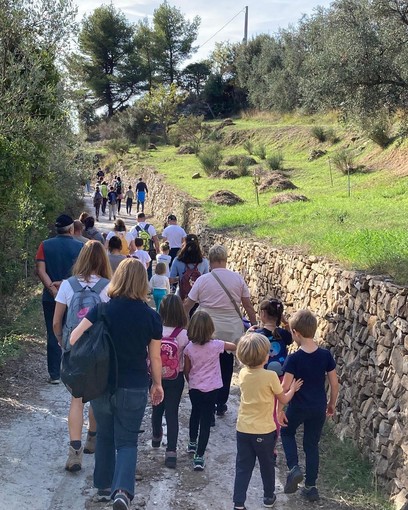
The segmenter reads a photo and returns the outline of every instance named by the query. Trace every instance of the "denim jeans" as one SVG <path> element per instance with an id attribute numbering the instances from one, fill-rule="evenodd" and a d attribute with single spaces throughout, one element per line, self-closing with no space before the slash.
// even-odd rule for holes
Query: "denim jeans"
<path id="1" fill-rule="evenodd" d="M 303 447 L 306 459 L 306 468 L 305 485 L 310 486 L 315 486 L 318 474 L 319 464 L 319 443 L 323 427 L 326 417 L 326 408 L 316 408 L 302 409 L 289 405 L 286 414 L 288 421 L 288 427 L 281 427 L 281 437 L 287 463 L 289 470 L 298 464 L 298 458 L 296 438 L 296 429 L 303 423 L 304 430 L 303 435 Z"/>
<path id="2" fill-rule="evenodd" d="M 164 391 L 164 399 L 159 405 L 153 406 L 152 415 L 152 422 L 153 438 L 160 438 L 162 435 L 162 418 L 164 413 L 167 426 L 167 451 L 176 451 L 179 429 L 179 406 L 184 386 L 184 376 L 181 371 L 176 379 L 172 380 L 163 379 L 162 384 Z"/>
<path id="3" fill-rule="evenodd" d="M 214 390 L 209 392 L 202 392 L 196 389 L 191 389 L 189 392 L 190 399 L 192 407 L 189 424 L 189 437 L 191 442 L 196 442 L 198 436 L 198 443 L 196 452 L 198 456 L 203 456 L 209 440 L 211 423 L 213 417 L 215 402 L 218 390 Z"/>
<path id="4" fill-rule="evenodd" d="M 228 400 L 232 378 L 234 361 L 233 354 L 228 352 L 224 352 L 220 354 L 220 363 L 222 379 L 223 383 L 223 387 L 218 390 L 216 402 L 217 408 L 221 410 Z"/>
<path id="5" fill-rule="evenodd" d="M 47 336 L 47 364 L 49 375 L 51 379 L 60 379 L 60 368 L 61 364 L 62 350 L 58 343 L 53 331 L 53 320 L 55 308 L 55 301 L 42 301 L 43 311 L 46 326 Z"/>
<path id="6" fill-rule="evenodd" d="M 264 497 L 272 498 L 275 491 L 275 463 L 274 452 L 277 436 L 276 431 L 266 434 L 253 434 L 237 432 L 237 445 L 236 468 L 233 499 L 235 506 L 243 506 L 245 502 L 248 487 L 257 458 L 258 458 L 263 485 Z"/>
<path id="7" fill-rule="evenodd" d="M 95 456 L 94 485 L 97 489 L 104 489 L 111 488 L 112 497 L 117 490 L 123 490 L 127 492 L 132 500 L 134 496 L 138 436 L 147 401 L 148 388 L 118 388 L 113 395 L 106 394 L 92 401 L 92 406 L 97 424 L 97 436 Z"/>

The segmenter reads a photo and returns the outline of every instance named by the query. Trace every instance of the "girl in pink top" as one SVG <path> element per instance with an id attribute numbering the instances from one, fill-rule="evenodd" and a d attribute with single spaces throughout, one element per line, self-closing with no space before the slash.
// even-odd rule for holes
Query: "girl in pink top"
<path id="1" fill-rule="evenodd" d="M 236 344 L 212 339 L 215 329 L 214 324 L 209 314 L 203 311 L 197 311 L 193 316 L 188 327 L 187 334 L 190 341 L 184 351 L 184 373 L 189 385 L 189 394 L 192 407 L 189 425 L 189 436 L 188 453 L 194 453 L 194 470 L 201 472 L 204 468 L 204 455 L 209 439 L 211 423 L 213 416 L 218 389 L 223 386 L 219 359 L 219 355 L 226 350 L 235 352 Z"/>

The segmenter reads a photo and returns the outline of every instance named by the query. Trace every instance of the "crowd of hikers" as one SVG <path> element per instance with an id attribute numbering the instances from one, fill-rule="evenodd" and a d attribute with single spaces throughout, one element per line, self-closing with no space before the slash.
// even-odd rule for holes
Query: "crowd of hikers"
<path id="1" fill-rule="evenodd" d="M 77 221 L 64 214 L 58 217 L 55 224 L 57 235 L 41 243 L 36 254 L 37 273 L 44 286 L 43 307 L 47 331 L 48 383 L 59 384 L 61 375 L 61 357 L 101 320 L 105 321 L 113 345 L 117 367 L 115 385 L 90 402 L 87 440 L 82 444 L 84 400 L 72 396 L 68 419 L 69 447 L 66 469 L 73 472 L 81 470 L 83 453 L 95 453 L 94 484 L 96 501 L 113 501 L 113 510 L 128 510 L 135 493 L 138 438 L 149 392 L 153 408 L 151 422 L 151 447 L 160 449 L 163 438 L 163 416 L 167 427 L 167 443 L 163 464 L 172 470 L 177 467 L 179 408 L 185 385 L 191 402 L 188 443 L 182 447 L 192 456 L 192 468 L 197 471 L 205 470 L 205 453 L 216 418 L 228 413 L 228 398 L 234 367 L 239 366 L 240 403 L 236 427 L 236 468 L 232 499 L 234 510 L 245 510 L 246 493 L 257 458 L 263 485 L 263 505 L 271 509 L 276 502 L 275 485 L 276 443 L 280 434 L 288 468 L 284 493 L 295 493 L 304 478 L 301 494 L 310 502 L 320 498 L 316 486 L 319 464 L 319 442 L 326 416 L 333 416 L 338 393 L 336 365 L 331 353 L 314 342 L 317 320 L 311 311 L 302 308 L 286 319 L 282 301 L 268 297 L 260 301 L 259 318 L 252 305 L 248 287 L 240 273 L 228 269 L 228 253 L 222 245 L 213 245 L 205 257 L 197 235 L 186 233 L 173 214 L 168 216 L 161 243 L 154 227 L 145 221 L 144 204 L 147 187 L 140 178 L 137 222 L 128 232 L 123 219 L 115 218 L 125 197 L 126 209 L 130 215 L 134 197 L 132 189 L 125 196 L 119 177 L 109 192 L 104 175 L 98 175 L 99 183 L 94 196 L 95 214 L 106 214 L 106 204 L 115 223 L 106 236 L 96 230 L 94 218 L 84 213 Z M 299 465 L 296 431 L 302 424 L 305 474 Z M 98 208 L 95 197 L 99 192 L 102 198 Z M 291 345 L 299 347 L 292 354 L 288 354 Z M 329 399 L 326 392 L 326 380 L 329 384 Z"/>

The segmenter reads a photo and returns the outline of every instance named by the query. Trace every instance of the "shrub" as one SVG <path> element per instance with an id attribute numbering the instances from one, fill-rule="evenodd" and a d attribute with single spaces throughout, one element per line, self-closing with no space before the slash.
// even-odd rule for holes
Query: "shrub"
<path id="1" fill-rule="evenodd" d="M 204 170 L 207 175 L 212 175 L 219 171 L 219 167 L 222 161 L 221 147 L 217 144 L 213 144 L 206 147 L 198 154 L 198 158 Z"/>
<path id="2" fill-rule="evenodd" d="M 253 154 L 254 146 L 252 141 L 248 139 L 248 140 L 245 141 L 243 145 L 244 150 L 247 151 L 249 155 L 251 155 Z"/>
<path id="3" fill-rule="evenodd" d="M 128 152 L 130 147 L 130 144 L 128 140 L 124 138 L 120 138 L 122 139 L 116 139 L 110 140 L 107 144 L 108 147 L 113 153 L 118 154 L 124 154 Z"/>
<path id="4" fill-rule="evenodd" d="M 170 144 L 177 148 L 178 147 L 180 147 L 182 141 L 179 133 L 177 129 L 171 128 L 168 135 L 168 140 Z"/>
<path id="5" fill-rule="evenodd" d="M 259 144 L 254 151 L 254 155 L 258 156 L 261 160 L 265 160 L 266 158 L 266 148 L 265 144 Z"/>
<path id="6" fill-rule="evenodd" d="M 351 173 L 355 171 L 354 162 L 354 157 L 351 151 L 343 149 L 333 154 L 332 159 L 334 166 L 344 174 Z"/>
<path id="7" fill-rule="evenodd" d="M 311 130 L 311 135 L 315 138 L 320 142 L 325 142 L 327 139 L 327 135 L 325 129 L 321 126 L 314 126 Z"/>
<path id="8" fill-rule="evenodd" d="M 267 161 L 268 167 L 272 170 L 278 170 L 282 169 L 282 165 L 284 158 L 281 152 L 275 152 L 268 157 Z"/>
<path id="9" fill-rule="evenodd" d="M 335 130 L 332 128 L 330 128 L 326 130 L 325 135 L 327 140 L 333 144 L 339 143 L 340 139 L 336 134 Z"/>
<path id="10" fill-rule="evenodd" d="M 150 139 L 148 135 L 144 134 L 140 134 L 137 138 L 137 146 L 141 149 L 139 150 L 145 151 L 147 150 L 150 142 Z"/>
<path id="11" fill-rule="evenodd" d="M 392 138 L 390 133 L 391 127 L 389 123 L 385 120 L 381 120 L 371 126 L 367 131 L 367 137 L 382 148 L 386 148 L 392 141 Z"/>
<path id="12" fill-rule="evenodd" d="M 237 163 L 237 171 L 240 177 L 241 176 L 242 177 L 250 175 L 249 174 L 249 166 L 248 158 L 244 156 L 240 157 Z"/>

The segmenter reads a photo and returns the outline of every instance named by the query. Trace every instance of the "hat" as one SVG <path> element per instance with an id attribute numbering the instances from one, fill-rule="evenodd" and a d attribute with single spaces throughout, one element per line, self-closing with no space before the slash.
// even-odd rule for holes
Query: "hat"
<path id="1" fill-rule="evenodd" d="M 282 364 L 276 361 L 273 361 L 269 363 L 267 367 L 267 370 L 270 370 L 276 372 L 278 376 L 284 375 L 283 374 Z"/>
<path id="2" fill-rule="evenodd" d="M 61 228 L 66 227 L 73 224 L 74 220 L 69 216 L 65 214 L 61 214 L 56 220 L 55 225 L 56 228 Z"/>
<path id="3" fill-rule="evenodd" d="M 171 221 L 177 221 L 177 219 L 175 215 L 174 214 L 170 214 L 168 217 L 168 220 Z"/>

